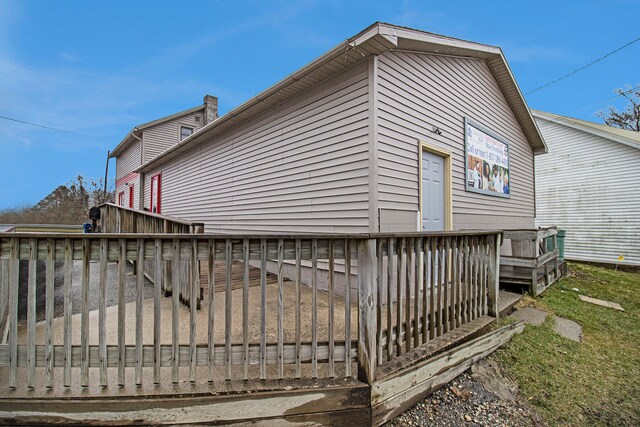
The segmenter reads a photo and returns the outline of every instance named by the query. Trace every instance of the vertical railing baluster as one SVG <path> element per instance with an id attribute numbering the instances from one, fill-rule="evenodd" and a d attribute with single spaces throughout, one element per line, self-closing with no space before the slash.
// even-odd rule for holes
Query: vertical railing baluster
<path id="1" fill-rule="evenodd" d="M 444 282 L 445 278 L 444 273 L 444 238 L 440 236 L 437 240 L 437 335 L 440 336 L 443 334 L 443 313 L 444 307 L 443 294 Z"/>
<path id="2" fill-rule="evenodd" d="M 154 248 L 154 308 L 154 339 L 153 343 L 154 347 L 154 384 L 160 384 L 161 359 L 161 293 L 162 283 L 164 279 L 163 275 L 162 254 L 162 247 L 163 241 L 160 239 L 155 239 Z"/>
<path id="3" fill-rule="evenodd" d="M 8 336 L 9 352 L 9 387 L 16 388 L 17 358 L 18 353 L 17 349 L 18 345 L 17 323 L 18 319 L 18 302 L 19 280 L 19 248 L 20 242 L 19 238 L 11 238 L 10 243 L 9 280 L 8 304 L 9 310 L 9 332 Z"/>
<path id="4" fill-rule="evenodd" d="M 232 348 L 231 336 L 232 332 L 232 284 L 231 280 L 233 259 L 232 258 L 232 243 L 230 239 L 226 239 L 225 250 L 225 380 L 231 380 L 231 372 L 232 356 L 231 352 Z"/>
<path id="5" fill-rule="evenodd" d="M 301 286 L 302 277 L 301 274 L 301 240 L 296 238 L 295 243 L 296 276 L 295 291 L 296 306 L 295 315 L 295 371 L 296 378 L 300 378 L 302 370 L 301 365 Z"/>
<path id="6" fill-rule="evenodd" d="M 430 296 L 429 306 L 430 314 L 430 327 L 429 325 L 430 333 L 430 339 L 434 339 L 436 336 L 436 303 L 435 298 L 437 294 L 435 289 L 437 284 L 436 273 L 436 262 L 437 256 L 436 252 L 437 246 L 437 237 L 431 237 L 431 250 L 430 257 L 431 261 L 430 266 L 430 286 L 429 290 Z"/>
<path id="7" fill-rule="evenodd" d="M 106 311 L 107 307 L 106 300 L 106 294 L 107 280 L 106 282 L 107 268 L 108 240 L 106 239 L 100 239 L 100 247 L 99 286 L 98 309 L 99 323 L 98 327 L 99 331 L 99 335 L 98 339 L 99 345 L 100 369 L 100 386 L 105 387 L 107 386 L 107 355 L 106 332 Z"/>
<path id="8" fill-rule="evenodd" d="M 82 240 L 82 278 L 81 301 L 81 387 L 88 387 L 89 365 L 89 351 L 88 338 L 89 316 L 89 306 L 88 302 L 90 271 L 90 252 L 91 248 L 90 241 L 87 237 Z"/>
<path id="9" fill-rule="evenodd" d="M 496 234 L 490 236 L 489 246 L 488 273 L 487 283 L 488 315 L 497 318 L 499 317 L 499 278 L 500 256 L 500 249 L 502 234 Z"/>
<path id="10" fill-rule="evenodd" d="M 483 301 L 483 315 L 488 315 L 488 297 L 489 275 L 489 260 L 490 262 L 489 251 L 490 246 L 489 243 L 489 236 L 485 236 L 483 249 L 484 251 L 484 278 Z"/>
<path id="11" fill-rule="evenodd" d="M 190 265 L 191 275 L 189 306 L 190 315 L 189 334 L 189 352 L 190 356 L 189 379 L 192 383 L 196 381 L 196 359 L 197 355 L 196 338 L 196 317 L 199 294 L 200 280 L 198 265 L 198 240 L 193 237 L 192 242 Z"/>
<path id="12" fill-rule="evenodd" d="M 449 262 L 450 260 L 449 269 L 451 273 L 450 284 L 449 320 L 449 330 L 454 330 L 456 327 L 457 300 L 458 296 L 457 282 L 458 266 L 455 264 L 458 260 L 458 253 L 457 249 L 458 239 L 455 235 L 454 236 L 449 237 Z"/>
<path id="13" fill-rule="evenodd" d="M 317 349 L 318 345 L 317 332 L 317 272 L 318 250 L 318 243 L 317 239 L 312 239 L 312 308 L 312 323 L 311 327 L 312 343 L 311 355 L 312 357 L 312 378 L 318 378 L 318 362 Z"/>
<path id="14" fill-rule="evenodd" d="M 334 339 L 334 274 L 335 267 L 334 262 L 334 240 L 329 238 L 328 245 L 329 273 L 328 300 L 328 341 L 329 352 L 328 356 L 329 372 L 329 377 L 331 378 L 335 377 L 334 350 L 335 346 Z"/>
<path id="15" fill-rule="evenodd" d="M 209 303 L 208 312 L 208 382 L 214 382 L 215 351 L 215 275 L 216 253 L 216 243 L 214 239 L 208 239 L 208 288 Z"/>
<path id="16" fill-rule="evenodd" d="M 345 261 L 345 314 L 345 377 L 352 377 L 351 356 L 350 357 L 351 350 L 351 275 L 351 255 L 350 240 L 346 238 L 344 243 Z M 379 300 L 379 305 L 382 303 Z M 381 349 L 381 344 L 378 345 Z"/>
<path id="17" fill-rule="evenodd" d="M 261 298 L 261 318 L 260 341 L 260 380 L 266 380 L 266 361 L 267 357 L 266 342 L 266 303 L 267 296 L 266 292 L 267 262 L 267 239 L 261 239 L 260 258 L 260 276 Z"/>
<path id="18" fill-rule="evenodd" d="M 471 321 L 471 274 L 470 251 L 470 240 L 468 236 L 465 236 L 465 255 L 464 259 L 465 267 L 465 319 L 465 323 Z"/>
<path id="19" fill-rule="evenodd" d="M 71 297 L 72 287 L 73 259 L 73 244 L 71 239 L 64 239 L 64 270 L 63 274 L 64 298 L 64 349 L 64 378 L 63 382 L 65 387 L 70 387 L 71 383 L 72 335 L 72 301 Z"/>
<path id="20" fill-rule="evenodd" d="M 387 316 L 387 359 L 390 360 L 393 358 L 394 352 L 393 329 L 392 302 L 392 285 L 395 279 L 395 275 L 393 273 L 393 251 L 396 246 L 394 238 L 388 238 L 387 241 L 387 308 Z"/>
<path id="21" fill-rule="evenodd" d="M 405 351 L 410 352 L 412 348 L 411 313 L 411 292 L 412 286 L 411 277 L 413 269 L 413 238 L 408 238 L 406 243 L 405 270 L 405 295 L 406 299 L 405 322 Z"/>
<path id="22" fill-rule="evenodd" d="M 443 237 L 443 292 L 443 333 L 447 333 L 449 330 L 450 308 L 450 288 L 451 284 L 450 277 L 450 262 L 449 258 L 450 240 L 448 236 Z"/>
<path id="23" fill-rule="evenodd" d="M 422 344 L 428 342 L 429 338 L 429 318 L 430 312 L 429 305 L 430 301 L 429 296 L 429 281 L 430 279 L 428 266 L 429 264 L 429 256 L 430 238 L 425 237 L 422 246 L 423 253 L 422 262 L 422 292 L 423 290 L 422 303 L 423 308 L 422 317 Z"/>
<path id="24" fill-rule="evenodd" d="M 480 242 L 479 237 L 476 236 L 473 240 L 473 262 L 475 266 L 475 273 L 473 291 L 473 317 L 478 319 L 480 303 L 479 305 L 480 293 Z"/>
<path id="25" fill-rule="evenodd" d="M 283 380 L 284 374 L 284 307 L 283 294 L 284 290 L 283 279 L 283 267 L 284 247 L 284 243 L 283 239 L 278 239 L 278 256 L 277 261 L 278 275 L 277 273 L 278 287 L 277 312 L 277 348 L 278 378 Z"/>
<path id="26" fill-rule="evenodd" d="M 120 239 L 119 242 L 118 279 L 118 385 L 123 386 L 125 385 L 125 374 L 126 352 L 125 340 L 126 320 L 126 304 L 125 296 L 126 276 L 126 259 L 127 241 L 124 239 Z"/>
<path id="27" fill-rule="evenodd" d="M 413 264 L 414 268 L 414 306 L 413 325 L 414 331 L 413 336 L 414 340 L 413 347 L 418 347 L 420 343 L 420 291 L 421 276 L 420 271 L 420 256 L 422 244 L 422 238 L 414 238 L 413 251 L 413 256 L 414 260 Z"/>
<path id="28" fill-rule="evenodd" d="M 55 242 L 53 239 L 47 239 L 47 245 L 46 276 L 45 304 L 46 330 L 45 371 L 46 387 L 52 388 L 54 380 L 53 328 L 54 306 L 54 286 L 55 266 L 54 262 Z"/>
<path id="29" fill-rule="evenodd" d="M 34 238 L 30 238 L 29 243 L 30 251 L 28 265 L 28 281 L 27 304 L 27 329 L 28 333 L 27 348 L 27 364 L 28 370 L 27 385 L 30 389 L 35 387 L 35 367 L 36 357 L 35 353 L 36 349 L 35 340 L 36 306 L 37 265 L 38 240 Z"/>
<path id="30" fill-rule="evenodd" d="M 471 321 L 473 320 L 473 277 L 474 273 L 473 264 L 473 255 L 472 251 L 473 239 L 473 235 L 468 238 L 467 252 L 468 272 L 469 272 L 468 281 L 468 320 Z"/>
<path id="31" fill-rule="evenodd" d="M 179 312 L 180 282 L 180 256 L 180 239 L 173 239 L 172 256 L 172 382 L 175 384 L 179 382 L 180 347 L 179 346 L 179 332 L 180 316 Z"/>
<path id="32" fill-rule="evenodd" d="M 382 314 L 383 289 L 384 279 L 383 271 L 384 263 L 382 239 L 376 239 L 376 248 L 377 270 L 378 271 L 377 278 L 376 291 L 378 298 L 378 303 L 376 308 L 377 324 L 376 337 L 377 335 L 377 361 L 379 365 L 383 362 L 382 341 L 382 333 L 383 329 Z M 345 279 L 346 277 L 346 268 L 345 270 Z"/>
<path id="33" fill-rule="evenodd" d="M 243 372 L 243 380 L 248 380 L 249 376 L 249 239 L 244 239 L 243 244 L 243 319 L 242 333 L 243 339 L 243 363 L 244 367 Z"/>
<path id="34" fill-rule="evenodd" d="M 135 352 L 136 365 L 135 366 L 135 385 L 142 385 L 143 348 L 143 329 L 144 325 L 143 320 L 143 305 L 144 283 L 144 256 L 145 248 L 143 239 L 137 239 L 137 253 L 136 286 L 136 307 Z"/>
<path id="35" fill-rule="evenodd" d="M 403 320 L 402 316 L 403 298 L 402 292 L 403 288 L 402 277 L 402 269 L 403 257 L 405 242 L 405 238 L 399 238 L 397 241 L 397 269 L 396 273 L 397 279 L 397 287 L 396 291 L 397 295 L 396 308 L 396 352 L 398 357 L 403 353 L 402 344 L 402 334 L 403 328 L 402 324 Z"/>

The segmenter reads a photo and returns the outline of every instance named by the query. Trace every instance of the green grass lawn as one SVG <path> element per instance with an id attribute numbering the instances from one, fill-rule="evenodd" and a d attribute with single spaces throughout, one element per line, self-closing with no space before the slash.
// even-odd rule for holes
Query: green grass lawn
<path id="1" fill-rule="evenodd" d="M 640 425 L 640 273 L 623 272 L 582 264 L 570 264 L 570 273 L 537 298 L 525 298 L 523 303 L 538 307 L 551 313 L 543 325 L 537 327 L 528 325 L 523 334 L 515 336 L 509 345 L 496 353 L 510 377 L 520 385 L 521 392 L 550 425 L 615 426 Z M 552 330 L 553 314 L 576 321 L 583 327 L 584 342 L 577 343 L 561 337 Z M 579 301 L 577 288 L 581 294 L 620 303 L 627 312 L 622 312 Z"/>

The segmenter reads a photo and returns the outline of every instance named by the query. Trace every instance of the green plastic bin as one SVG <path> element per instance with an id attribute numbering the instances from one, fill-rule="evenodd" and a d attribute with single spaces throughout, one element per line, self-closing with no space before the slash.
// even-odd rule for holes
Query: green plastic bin
<path id="1" fill-rule="evenodd" d="M 558 229 L 557 232 L 556 239 L 559 251 L 559 255 L 558 259 L 563 262 L 564 258 L 564 245 L 566 233 L 566 230 Z M 547 250 L 550 251 L 554 250 L 554 240 L 550 238 L 546 238 L 547 246 Z"/>

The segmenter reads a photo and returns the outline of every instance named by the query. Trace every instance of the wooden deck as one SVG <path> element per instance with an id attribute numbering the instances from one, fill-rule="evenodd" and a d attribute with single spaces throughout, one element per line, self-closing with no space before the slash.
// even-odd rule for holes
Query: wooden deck
<path id="1" fill-rule="evenodd" d="M 0 421 L 15 424 L 50 422 L 85 424 L 138 424 L 291 422 L 364 425 L 379 424 L 500 346 L 521 327 L 512 325 L 489 332 L 499 314 L 498 269 L 501 234 L 493 231 L 362 235 L 250 236 L 187 234 L 16 234 L 0 237 L 0 260 L 8 274 L 0 274 L 0 297 L 8 322 L 8 340 L 0 344 Z M 36 296 L 45 293 L 45 321 L 36 322 Z M 165 218 L 141 219 L 129 212 L 139 226 L 166 226 Z M 26 298 L 26 325 L 18 323 L 19 298 Z M 145 275 L 153 272 L 153 293 L 144 299 Z M 136 280 L 126 280 L 127 264 L 136 261 Z M 52 298 L 55 286 L 63 286 L 64 300 Z M 340 280 L 357 294 L 339 294 Z M 135 301 L 126 302 L 124 294 L 135 289 Z M 28 274 L 20 273 L 19 262 L 28 262 Z M 117 295 L 118 304 L 107 304 L 107 295 Z M 44 279 L 37 274 L 37 265 L 45 265 Z M 28 293 L 21 297 L 18 291 L 25 281 Z M 353 274 L 340 276 L 336 264 Z M 81 294 L 80 300 L 71 300 L 71 290 Z M 179 304 L 185 294 L 190 305 Z M 92 276 L 98 279 L 97 286 L 90 286 Z M 81 274 L 71 274 L 76 264 Z"/>

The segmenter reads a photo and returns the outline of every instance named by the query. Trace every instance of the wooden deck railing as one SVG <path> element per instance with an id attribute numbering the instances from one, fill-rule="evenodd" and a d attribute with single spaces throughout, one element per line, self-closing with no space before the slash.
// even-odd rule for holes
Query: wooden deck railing
<path id="1" fill-rule="evenodd" d="M 138 233 L 154 234 L 159 233 L 178 233 L 182 234 L 195 233 L 194 229 L 196 224 L 176 218 L 147 211 L 129 208 L 110 203 L 106 203 L 99 206 L 100 212 L 100 217 L 98 231 L 102 233 L 127 233 L 131 234 Z"/>
<path id="2" fill-rule="evenodd" d="M 10 387 L 61 387 L 88 386 L 91 378 L 104 387 L 138 384 L 239 380 L 284 379 L 355 376 L 355 363 L 360 380 L 373 382 L 376 368 L 480 316 L 497 314 L 497 279 L 495 267 L 499 256 L 499 232 L 384 235 L 257 236 L 89 234 L 79 236 L 15 234 L 0 237 L 0 259 L 8 262 L 8 275 L 0 276 L 0 285 L 7 293 L 8 342 L 0 345 L 0 365 Z M 199 286 L 198 262 L 206 264 L 207 286 L 202 310 L 179 305 L 178 289 Z M 183 282 L 172 276 L 172 298 L 163 298 L 163 265 L 186 261 L 192 268 L 191 282 Z M 127 261 L 150 262 L 155 266 L 155 284 L 147 290 L 142 274 L 130 276 Z M 29 262 L 26 292 L 22 292 L 18 264 L 21 259 Z M 344 280 L 347 289 L 357 288 L 357 302 L 346 291 L 342 297 L 335 292 L 337 280 Z M 40 259 L 47 265 L 44 283 L 37 281 L 36 264 Z M 303 260 L 310 262 L 310 286 L 302 283 Z M 294 265 L 297 276 L 291 281 L 284 279 L 283 265 Z M 26 314 L 18 316 L 19 299 L 26 298 Z M 277 265 L 276 274 L 268 274 L 267 262 Z M 327 278 L 327 292 L 319 290 L 318 282 Z M 44 293 L 44 308 L 36 305 L 37 295 Z M 319 271 L 318 262 L 327 263 L 329 271 Z M 56 306 L 56 293 L 61 292 L 62 307 Z M 345 266 L 341 279 L 335 265 Z"/>
<path id="3" fill-rule="evenodd" d="M 503 281 L 527 285 L 531 294 L 535 296 L 543 291 L 561 276 L 557 238 L 557 227 L 553 227 L 525 230 L 504 230 L 504 238 L 511 240 L 512 250 L 512 255 L 501 257 L 501 276 Z"/>
<path id="4" fill-rule="evenodd" d="M 500 233 L 454 233 L 435 235 L 419 234 L 415 235 L 378 237 L 374 240 L 377 254 L 377 274 L 373 310 L 367 323 L 371 325 L 371 319 L 375 319 L 375 346 L 371 346 L 371 350 L 376 352 L 370 356 L 376 361 L 369 367 L 381 366 L 381 372 L 388 372 L 394 368 L 394 360 L 474 320 L 487 315 L 497 317 L 498 272 Z M 369 378 L 377 378 L 372 373 Z"/>
<path id="5" fill-rule="evenodd" d="M 104 233 L 143 234 L 172 233 L 184 234 L 195 233 L 200 234 L 204 232 L 204 225 L 201 223 L 185 221 L 178 218 L 154 213 L 147 211 L 129 208 L 109 203 L 99 205 L 100 215 L 97 232 Z M 187 261 L 181 261 L 175 265 L 171 263 L 164 263 L 162 275 L 167 279 L 162 281 L 161 290 L 164 295 L 172 295 L 172 276 L 177 274 L 179 282 L 191 282 L 192 269 Z M 155 281 L 155 267 L 152 261 L 146 261 L 139 265 L 136 261 L 132 261 L 135 269 L 142 268 L 143 272 L 149 280 Z M 192 296 L 191 287 L 182 287 L 179 291 L 179 300 L 187 306 L 191 305 Z M 199 285 L 193 299 L 198 309 L 201 305 L 201 296 L 202 290 Z M 194 272 L 199 276 L 200 270 Z"/>

